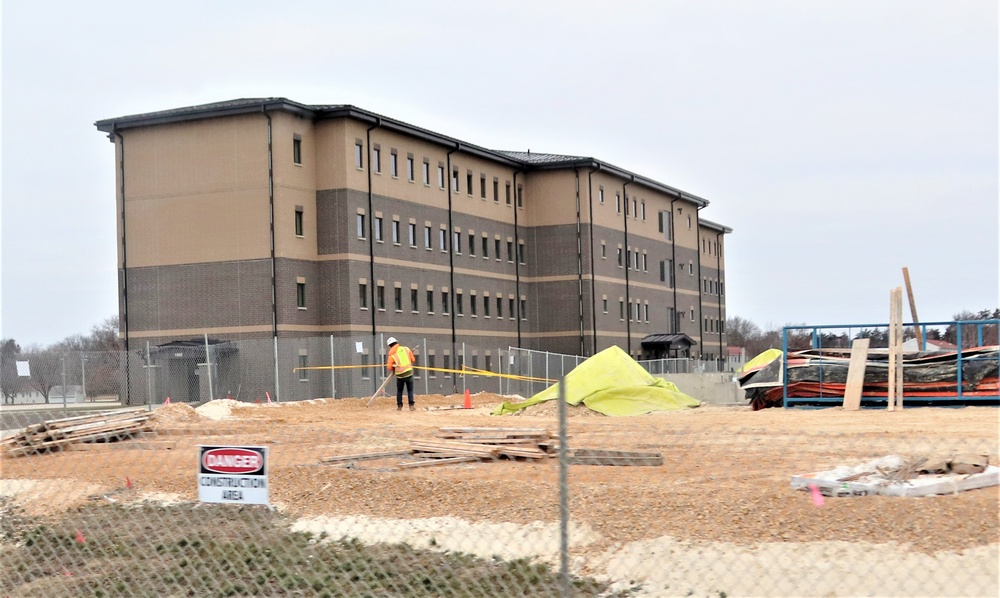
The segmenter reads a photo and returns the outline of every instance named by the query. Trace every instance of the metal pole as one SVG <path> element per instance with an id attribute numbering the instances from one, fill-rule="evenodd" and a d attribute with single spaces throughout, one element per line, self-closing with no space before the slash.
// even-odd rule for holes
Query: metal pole
<path id="1" fill-rule="evenodd" d="M 82 387 L 84 401 L 85 403 L 87 398 L 86 383 L 86 376 L 85 365 L 87 358 L 85 354 L 81 356 Z"/>
<path id="2" fill-rule="evenodd" d="M 558 392 L 559 444 L 559 499 L 560 521 L 560 583 L 562 596 L 566 597 L 570 596 L 569 561 L 569 540 L 568 535 L 569 511 L 568 484 L 568 442 L 566 415 L 566 382 L 564 377 L 559 380 Z"/>
<path id="3" fill-rule="evenodd" d="M 63 406 L 64 416 L 68 415 L 67 414 L 67 406 L 66 383 L 65 358 L 65 356 L 61 356 L 62 382 L 62 392 Z"/>
<path id="4" fill-rule="evenodd" d="M 333 335 L 330 335 L 330 346 L 331 386 L 331 398 L 336 400 L 336 391 L 334 363 L 334 339 Z"/>
<path id="5" fill-rule="evenodd" d="M 275 393 L 274 400 L 279 403 L 280 400 L 280 383 L 278 353 L 278 340 L 277 336 L 274 336 L 273 341 L 274 369 L 274 385 Z"/>
<path id="6" fill-rule="evenodd" d="M 214 393 L 212 371 L 212 366 L 207 334 L 205 332 L 204 337 L 206 356 L 206 361 L 210 402 L 214 398 Z"/>
<path id="7" fill-rule="evenodd" d="M 429 362 L 428 358 L 426 338 L 427 337 L 423 337 L 422 342 L 423 349 L 422 352 L 423 363 L 424 367 L 428 367 L 425 365 Z M 425 395 L 429 395 L 429 382 L 428 380 L 430 372 L 428 370 L 424 370 L 423 380 L 424 380 L 425 391 Z"/>
<path id="8" fill-rule="evenodd" d="M 146 367 L 147 389 L 147 407 L 151 410 L 152 389 L 151 384 L 151 372 L 152 364 L 149 341 L 146 341 Z"/>

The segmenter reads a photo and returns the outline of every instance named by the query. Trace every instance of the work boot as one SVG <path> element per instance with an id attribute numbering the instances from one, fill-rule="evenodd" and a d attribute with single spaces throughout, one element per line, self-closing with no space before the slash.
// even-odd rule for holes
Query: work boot
<path id="1" fill-rule="evenodd" d="M 403 408 L 402 405 L 398 405 L 397 407 L 397 411 L 402 411 Z"/>
<path id="2" fill-rule="evenodd" d="M 409 410 L 411 411 L 415 411 L 415 405 L 409 405 Z"/>

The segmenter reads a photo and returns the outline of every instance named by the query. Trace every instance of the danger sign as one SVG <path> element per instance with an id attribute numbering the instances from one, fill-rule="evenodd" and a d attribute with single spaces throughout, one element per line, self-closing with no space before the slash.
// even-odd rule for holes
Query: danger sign
<path id="1" fill-rule="evenodd" d="M 266 461 L 267 455 L 267 447 L 240 447 L 200 446 L 200 454 L 198 480 L 199 500 L 207 503 L 268 504 L 268 485 Z"/>

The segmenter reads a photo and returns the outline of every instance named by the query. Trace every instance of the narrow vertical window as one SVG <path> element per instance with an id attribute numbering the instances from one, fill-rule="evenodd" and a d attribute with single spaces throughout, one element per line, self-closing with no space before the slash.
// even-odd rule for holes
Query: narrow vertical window
<path id="1" fill-rule="evenodd" d="M 520 264 L 525 264 L 525 242 L 521 241 L 518 247 L 518 260 Z"/>
<path id="2" fill-rule="evenodd" d="M 512 201 L 511 190 L 511 183 L 507 182 L 505 187 L 506 205 L 510 206 Z"/>
<path id="3" fill-rule="evenodd" d="M 509 319 L 514 320 L 516 317 L 515 305 L 514 301 L 515 301 L 513 297 L 508 297 L 508 315 Z"/>
<path id="4" fill-rule="evenodd" d="M 468 235 L 468 249 L 470 257 L 475 257 L 476 246 L 475 243 L 475 234 L 470 232 Z"/>
<path id="5" fill-rule="evenodd" d="M 429 186 L 430 182 L 430 169 L 429 162 L 424 159 L 422 172 L 423 176 L 423 184 Z"/>
<path id="6" fill-rule="evenodd" d="M 484 317 L 489 318 L 490 316 L 490 304 L 488 296 L 483 296 L 483 307 Z"/>
<path id="7" fill-rule="evenodd" d="M 385 289 L 384 285 L 380 284 L 376 288 L 377 294 L 376 292 L 377 309 L 384 311 L 385 309 Z"/>
<path id="8" fill-rule="evenodd" d="M 391 224 L 391 232 L 392 242 L 395 246 L 400 244 L 400 222 L 397 220 L 393 220 Z"/>
<path id="9" fill-rule="evenodd" d="M 396 150 L 391 150 L 390 157 L 390 173 L 393 178 L 398 178 L 398 158 Z"/>
<path id="10" fill-rule="evenodd" d="M 494 177 L 493 184 L 493 199 L 494 203 L 498 203 L 499 201 L 498 184 L 498 179 Z"/>
<path id="11" fill-rule="evenodd" d="M 502 260 L 501 249 L 501 243 L 500 239 L 494 239 L 494 250 L 495 258 L 498 262 Z"/>
<path id="12" fill-rule="evenodd" d="M 477 298 L 474 294 L 470 296 L 470 314 L 473 318 L 478 316 L 478 309 Z"/>
<path id="13" fill-rule="evenodd" d="M 644 222 L 646 219 L 646 205 L 644 199 L 641 203 L 641 218 Z"/>
<path id="14" fill-rule="evenodd" d="M 379 146 L 374 146 L 373 151 L 373 162 L 372 166 L 375 173 L 380 174 L 381 172 L 381 151 Z"/>
<path id="15" fill-rule="evenodd" d="M 306 309 L 306 287 L 305 282 L 301 281 L 296 283 L 296 301 L 298 309 Z"/>
<path id="16" fill-rule="evenodd" d="M 357 220 L 356 218 L 357 226 L 357 235 L 360 240 L 365 238 L 365 214 L 357 214 Z"/>
<path id="17" fill-rule="evenodd" d="M 414 173 L 414 159 L 411 155 L 406 158 L 407 174 L 407 180 L 413 182 L 415 174 Z"/>
<path id="18" fill-rule="evenodd" d="M 503 306 L 502 297 L 498 296 L 496 298 L 496 310 L 498 319 L 503 319 Z"/>
<path id="19" fill-rule="evenodd" d="M 467 174 L 467 194 L 472 197 L 473 194 L 473 175 L 470 170 Z"/>
<path id="20" fill-rule="evenodd" d="M 377 242 L 383 242 L 383 218 L 379 216 L 376 216 L 374 222 L 374 237 Z"/>
<path id="21" fill-rule="evenodd" d="M 624 300 L 619 299 L 620 307 L 620 320 L 624 322 L 625 316 L 625 307 Z"/>
<path id="22" fill-rule="evenodd" d="M 292 149 L 293 157 L 293 163 L 297 165 L 302 165 L 301 138 L 298 134 L 293 136 L 293 145 Z"/>
<path id="23" fill-rule="evenodd" d="M 356 168 L 361 169 L 363 168 L 363 145 L 361 141 L 357 139 L 355 146 L 355 164 Z"/>
<path id="24" fill-rule="evenodd" d="M 444 228 L 439 231 L 439 249 L 443 252 L 447 252 L 447 232 Z"/>
<path id="25" fill-rule="evenodd" d="M 458 230 L 453 233 L 453 249 L 456 254 L 462 254 L 461 245 L 461 234 Z"/>
<path id="26" fill-rule="evenodd" d="M 486 178 L 483 173 L 480 178 L 480 191 L 481 199 L 487 199 L 486 182 Z"/>
<path id="27" fill-rule="evenodd" d="M 459 292 L 456 292 L 455 297 L 455 303 L 456 315 L 461 316 L 465 315 L 464 314 L 463 297 L 463 293 Z"/>
<path id="28" fill-rule="evenodd" d="M 616 213 L 620 214 L 622 209 L 621 203 L 621 199 L 620 194 L 616 193 Z"/>
<path id="29" fill-rule="evenodd" d="M 307 368 L 309 367 L 308 362 L 308 355 L 303 353 L 298 356 L 298 380 L 302 382 L 308 382 L 308 372 Z"/>
<path id="30" fill-rule="evenodd" d="M 359 283 L 359 307 L 362 309 L 367 309 L 368 305 L 368 292 L 366 283 Z"/>
<path id="31" fill-rule="evenodd" d="M 445 189 L 445 172 L 444 166 L 440 165 L 438 167 L 438 185 L 441 189 Z"/>
<path id="32" fill-rule="evenodd" d="M 432 314 L 434 313 L 434 294 L 433 290 L 427 290 L 426 293 L 427 313 Z"/>
<path id="33" fill-rule="evenodd" d="M 458 193 L 460 189 L 459 188 L 459 174 L 457 169 L 454 169 L 452 173 L 452 184 L 453 192 Z"/>
<path id="34" fill-rule="evenodd" d="M 484 259 L 488 259 L 488 239 L 485 235 L 482 238 L 482 254 Z"/>
<path id="35" fill-rule="evenodd" d="M 449 295 L 448 291 L 442 291 L 441 296 L 442 314 L 447 315 L 450 313 Z"/>
<path id="36" fill-rule="evenodd" d="M 416 246 L 416 223 L 408 223 L 408 241 L 411 248 Z"/>
<path id="37" fill-rule="evenodd" d="M 394 309 L 397 313 L 402 311 L 402 289 L 399 287 L 394 287 Z"/>
<path id="38" fill-rule="evenodd" d="M 607 298 L 602 298 L 602 303 L 603 313 L 608 313 L 608 302 Z"/>
<path id="39" fill-rule="evenodd" d="M 410 293 L 411 310 L 414 314 L 418 312 L 418 290 L 415 288 L 411 288 Z"/>
<path id="40" fill-rule="evenodd" d="M 523 321 L 527 320 L 526 313 L 526 299 L 521 297 L 520 302 L 520 319 Z"/>
<path id="41" fill-rule="evenodd" d="M 424 243 L 425 249 L 430 250 L 432 249 L 431 230 L 431 226 L 424 226 Z"/>
<path id="42" fill-rule="evenodd" d="M 513 252 L 513 241 L 508 240 L 506 245 L 507 251 L 507 262 L 513 263 L 514 259 Z"/>
<path id="43" fill-rule="evenodd" d="M 301 237 L 304 235 L 304 227 L 303 206 L 296 206 L 294 214 L 294 228 L 296 236 Z"/>
<path id="44" fill-rule="evenodd" d="M 520 185 L 518 185 L 517 190 L 517 207 L 519 208 L 523 208 L 523 187 Z"/>
<path id="45" fill-rule="evenodd" d="M 604 195 L 604 191 L 603 187 L 599 187 L 599 202 L 600 204 L 604 204 L 605 200 Z"/>

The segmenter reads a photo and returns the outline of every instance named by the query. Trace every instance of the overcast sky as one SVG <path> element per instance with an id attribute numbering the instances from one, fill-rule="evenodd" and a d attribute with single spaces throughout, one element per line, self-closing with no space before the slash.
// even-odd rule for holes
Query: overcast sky
<path id="1" fill-rule="evenodd" d="M 303 103 L 348 103 L 489 148 L 593 156 L 710 200 L 702 216 L 735 229 L 727 239 L 727 311 L 765 325 L 887 322 L 889 290 L 902 284 L 901 268 L 908 265 L 922 321 L 948 320 L 955 312 L 998 307 L 998 21 L 996 0 L 808 1 L 504 2 L 171 2 L 37 2 L 2 3 L 2 337 L 46 345 L 81 332 L 117 313 L 113 145 L 92 126 L 99 119 L 243 97 L 281 96 Z"/>

